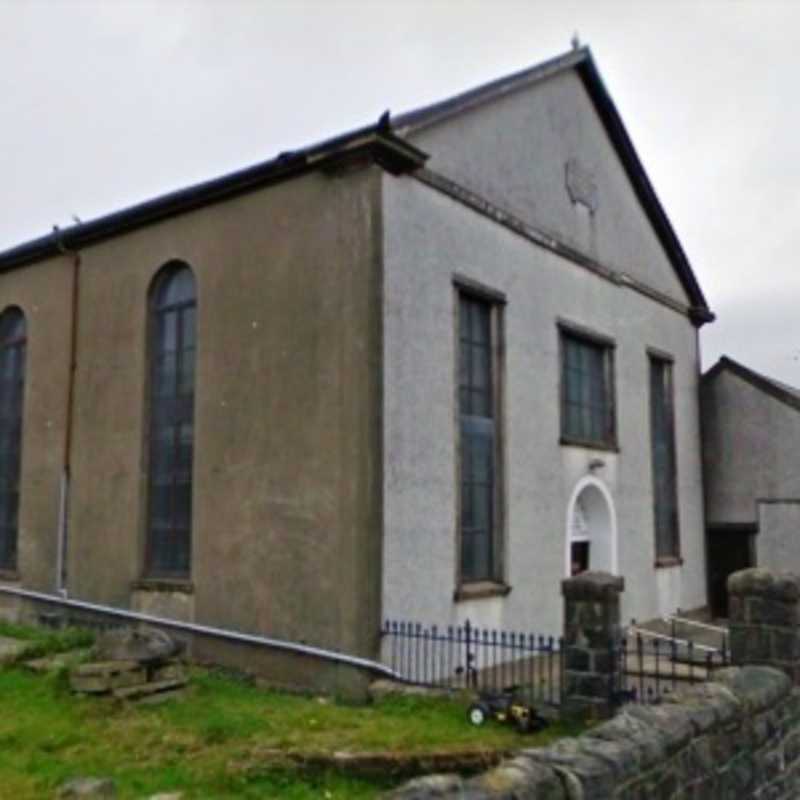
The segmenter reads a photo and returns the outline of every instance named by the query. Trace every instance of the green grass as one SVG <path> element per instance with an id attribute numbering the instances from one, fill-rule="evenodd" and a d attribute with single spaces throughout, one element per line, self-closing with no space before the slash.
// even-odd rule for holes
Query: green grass
<path id="1" fill-rule="evenodd" d="M 91 632 L 77 628 L 67 628 L 56 630 L 19 625 L 0 620 L 0 637 L 14 638 L 28 643 L 22 658 L 27 660 L 75 649 L 90 647 L 94 641 L 94 636 Z"/>
<path id="2" fill-rule="evenodd" d="M 310 770 L 280 763 L 280 753 L 323 754 L 337 752 L 391 751 L 401 753 L 421 753 L 432 750 L 501 749 L 535 746 L 573 732 L 559 725 L 533 736 L 522 737 L 509 727 L 491 723 L 477 730 L 466 722 L 464 704 L 452 700 L 395 696 L 368 706 L 356 706 L 330 700 L 256 689 L 221 673 L 195 670 L 186 698 L 157 706 L 131 706 L 109 699 L 72 695 L 65 674 L 34 675 L 16 666 L 0 672 L 0 796 L 22 800 L 47 797 L 63 782 L 74 776 L 107 776 L 115 779 L 121 798 L 141 798 L 158 792 L 183 791 L 186 798 L 251 798 L 278 797 L 293 800 L 373 797 L 399 781 L 385 776 L 379 779 L 351 778 L 329 771 Z M 8 635 L 8 628 L 0 626 L 0 635 Z"/>

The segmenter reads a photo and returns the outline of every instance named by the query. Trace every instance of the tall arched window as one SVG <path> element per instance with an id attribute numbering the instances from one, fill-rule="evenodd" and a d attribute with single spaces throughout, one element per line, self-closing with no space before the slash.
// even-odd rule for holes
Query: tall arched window
<path id="1" fill-rule="evenodd" d="M 26 327 L 24 314 L 17 308 L 9 308 L 0 315 L 0 569 L 10 571 L 17 570 L 17 553 L 20 468 L 26 345 Z"/>
<path id="2" fill-rule="evenodd" d="M 166 268 L 154 281 L 150 303 L 150 322 L 149 457 L 148 506 L 146 560 L 146 571 L 149 576 L 185 577 L 189 575 L 191 544 L 195 339 L 196 296 L 194 276 L 188 266 L 179 264 Z"/>

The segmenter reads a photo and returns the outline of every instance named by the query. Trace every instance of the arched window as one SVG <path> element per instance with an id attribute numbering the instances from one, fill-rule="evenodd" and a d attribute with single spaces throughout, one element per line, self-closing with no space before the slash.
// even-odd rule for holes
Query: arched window
<path id="1" fill-rule="evenodd" d="M 0 315 L 0 569 L 14 572 L 17 568 L 17 553 L 20 467 L 26 346 L 26 327 L 24 314 L 17 308 L 9 308 Z"/>
<path id="2" fill-rule="evenodd" d="M 195 340 L 196 294 L 193 274 L 188 266 L 179 264 L 168 267 L 157 276 L 152 289 L 150 304 L 149 468 L 146 561 L 146 573 L 151 576 L 185 577 L 189 575 L 191 544 Z"/>

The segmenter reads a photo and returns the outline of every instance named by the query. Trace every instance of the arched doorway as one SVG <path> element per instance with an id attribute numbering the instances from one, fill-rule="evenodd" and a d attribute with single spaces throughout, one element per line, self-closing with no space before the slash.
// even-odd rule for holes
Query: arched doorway
<path id="1" fill-rule="evenodd" d="M 572 575 L 587 570 L 617 573 L 617 542 L 616 519 L 612 498 L 604 484 L 594 477 L 588 476 L 580 480 L 574 489 L 567 508 L 567 525 L 565 567 L 565 574 Z"/>

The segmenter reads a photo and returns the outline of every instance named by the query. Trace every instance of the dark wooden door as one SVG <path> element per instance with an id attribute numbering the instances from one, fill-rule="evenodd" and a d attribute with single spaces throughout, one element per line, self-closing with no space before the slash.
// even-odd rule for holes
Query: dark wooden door
<path id="1" fill-rule="evenodd" d="M 754 544 L 753 539 L 755 531 L 751 529 L 745 530 L 713 529 L 708 530 L 708 553 L 709 601 L 713 617 L 728 618 L 728 609 L 727 578 L 731 573 L 754 566 Z"/>

